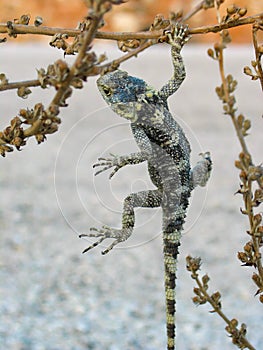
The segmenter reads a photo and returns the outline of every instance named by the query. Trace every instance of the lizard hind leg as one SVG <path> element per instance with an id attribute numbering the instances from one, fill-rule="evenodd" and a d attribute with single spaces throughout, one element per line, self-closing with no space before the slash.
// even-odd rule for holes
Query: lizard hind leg
<path id="1" fill-rule="evenodd" d="M 191 171 L 191 178 L 192 188 L 194 188 L 199 185 L 199 186 L 204 187 L 209 179 L 211 173 L 212 167 L 212 161 L 210 156 L 210 152 L 206 152 L 204 153 L 200 153 L 200 154 L 202 158 L 200 161 L 198 161 L 194 168 Z"/>
<path id="2" fill-rule="evenodd" d="M 159 190 L 151 190 L 147 191 L 142 191 L 137 193 L 133 193 L 126 197 L 124 201 L 122 219 L 122 229 L 115 229 L 105 225 L 100 229 L 95 228 L 93 227 L 89 229 L 94 232 L 86 234 L 80 234 L 79 237 L 94 237 L 99 239 L 84 250 L 83 253 L 85 253 L 103 242 L 106 238 L 113 238 L 114 240 L 106 249 L 102 251 L 103 255 L 108 253 L 111 250 L 118 244 L 127 240 L 130 236 L 132 234 L 135 222 L 135 217 L 134 208 L 139 207 L 148 207 L 152 208 L 161 206 L 162 200 L 162 192 Z"/>

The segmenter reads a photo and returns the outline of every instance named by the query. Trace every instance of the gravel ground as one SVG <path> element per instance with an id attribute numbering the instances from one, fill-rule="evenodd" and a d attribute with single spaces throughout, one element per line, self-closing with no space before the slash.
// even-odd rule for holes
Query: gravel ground
<path id="1" fill-rule="evenodd" d="M 2 204 L 0 213 L 1 233 L 0 260 L 0 349 L 22 350 L 155 350 L 166 349 L 161 228 L 161 210 L 138 209 L 135 234 L 126 243 L 105 256 L 100 255 L 101 246 L 85 255 L 80 253 L 90 243 L 76 236 L 81 232 L 87 232 L 89 227 L 104 224 L 119 226 L 123 199 L 128 193 L 151 187 L 145 165 L 124 168 L 109 182 L 107 172 L 94 179 L 92 165 L 98 157 L 112 152 L 121 153 L 137 150 L 127 123 L 108 109 L 95 88 L 95 79 L 91 79 L 84 90 L 75 91 L 69 107 L 63 110 L 61 115 L 63 122 L 58 133 L 49 137 L 47 142 L 38 147 L 32 139 L 22 151 L 7 155 L 6 159 L 1 159 L 2 166 L 0 179 Z M 238 171 L 232 166 L 240 149 L 229 119 L 223 115 L 213 88 L 220 83 L 216 63 L 207 57 L 205 47 L 188 46 L 183 50 L 188 76 L 180 91 L 169 100 L 171 109 L 191 140 L 193 164 L 197 159 L 200 151 L 211 150 L 214 168 L 209 186 L 194 193 L 185 228 L 180 254 L 178 277 L 178 350 L 234 349 L 224 329 L 225 325 L 216 315 L 209 313 L 210 306 L 197 307 L 191 302 L 193 282 L 185 269 L 185 257 L 189 254 L 202 257 L 202 271 L 211 277 L 210 291 L 221 290 L 224 309 L 229 318 L 235 317 L 248 325 L 248 338 L 257 350 L 263 349 L 262 308 L 253 295 L 256 289 L 250 279 L 252 269 L 241 267 L 235 255 L 246 241 L 247 221 L 240 213 L 241 197 L 233 195 L 238 187 Z M 227 68 L 239 81 L 237 96 L 240 111 L 252 119 L 253 127 L 248 142 L 256 163 L 262 162 L 262 97 L 259 86 L 242 75 L 242 67 L 251 61 L 252 49 L 233 47 L 227 53 Z M 11 81 L 34 78 L 36 68 L 45 67 L 54 60 L 62 57 L 62 52 L 43 46 L 18 47 L 3 45 L 0 60 L 1 72 L 5 72 Z M 156 87 L 160 87 L 169 78 L 171 67 L 168 46 L 153 48 L 122 66 L 132 74 L 142 77 Z M 33 105 L 38 102 L 49 103 L 53 91 L 37 89 L 26 101 L 17 99 L 14 91 L 1 95 L 1 128 L 5 127 L 10 117 L 15 115 L 20 108 Z M 117 56 L 114 48 L 98 47 L 100 52 L 111 51 L 111 57 Z"/>

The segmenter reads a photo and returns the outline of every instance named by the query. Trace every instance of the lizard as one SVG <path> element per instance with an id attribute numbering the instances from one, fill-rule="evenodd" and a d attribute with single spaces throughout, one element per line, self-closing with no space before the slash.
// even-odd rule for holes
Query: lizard
<path id="1" fill-rule="evenodd" d="M 80 234 L 79 237 L 94 237 L 99 239 L 82 252 L 85 253 L 98 245 L 108 238 L 114 238 L 113 242 L 101 253 L 106 254 L 119 243 L 127 240 L 133 232 L 135 221 L 134 208 L 139 207 L 161 207 L 163 215 L 163 242 L 166 309 L 167 350 L 175 350 L 176 284 L 176 270 L 178 251 L 190 195 L 192 190 L 198 185 L 205 186 L 211 173 L 212 163 L 209 152 L 202 153 L 201 158 L 192 170 L 190 166 L 190 145 L 183 130 L 170 113 L 167 102 L 168 97 L 175 93 L 182 83 L 186 76 L 185 69 L 181 53 L 182 48 L 189 38 L 187 25 L 174 25 L 166 33 L 167 41 L 171 46 L 171 54 L 174 72 L 171 78 L 161 89 L 157 90 L 149 85 L 142 79 L 128 75 L 126 71 L 116 70 L 102 75 L 97 81 L 98 88 L 103 98 L 115 113 L 130 121 L 131 130 L 140 151 L 132 154 L 120 156 L 112 155 L 108 158 L 99 158 L 97 163 L 92 166 L 98 169 L 95 175 L 114 167 L 111 173 L 110 178 L 120 169 L 126 165 L 137 164 L 146 161 L 148 165 L 148 171 L 152 182 L 157 189 L 132 193 L 124 199 L 121 229 L 114 229 L 105 225 L 100 229 L 92 227 L 89 234 Z"/>

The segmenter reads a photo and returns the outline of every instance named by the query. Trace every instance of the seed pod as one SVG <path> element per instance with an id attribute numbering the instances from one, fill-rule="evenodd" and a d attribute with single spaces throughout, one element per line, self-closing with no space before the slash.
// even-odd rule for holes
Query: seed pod
<path id="1" fill-rule="evenodd" d="M 233 3 L 232 5 L 230 5 L 227 9 L 227 13 L 230 15 L 234 14 L 235 12 L 236 14 L 237 8 Z"/>
<path id="2" fill-rule="evenodd" d="M 43 22 L 43 18 L 39 16 L 36 16 L 34 21 L 34 25 L 37 27 L 41 25 Z"/>
<path id="3" fill-rule="evenodd" d="M 246 15 L 247 11 L 247 9 L 245 8 L 240 8 L 239 7 L 238 12 L 241 17 Z"/>

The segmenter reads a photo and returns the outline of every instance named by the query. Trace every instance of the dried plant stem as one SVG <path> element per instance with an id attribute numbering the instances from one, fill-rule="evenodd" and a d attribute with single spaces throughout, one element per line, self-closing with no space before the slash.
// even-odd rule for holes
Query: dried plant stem
<path id="1" fill-rule="evenodd" d="M 243 135 L 237 123 L 236 117 L 235 115 L 235 111 L 232 107 L 231 109 L 230 97 L 227 80 L 226 77 L 224 69 L 224 56 L 223 51 L 224 47 L 222 41 L 220 45 L 219 44 L 218 56 L 219 70 L 221 79 L 223 86 L 225 102 L 229 107 L 228 109 L 229 111 L 229 116 L 230 116 L 234 126 L 237 136 L 242 148 L 243 152 L 251 157 L 249 152 Z"/>
<path id="2" fill-rule="evenodd" d="M 221 294 L 218 292 L 216 292 L 211 295 L 207 292 L 208 288 L 208 283 L 210 279 L 208 275 L 204 275 L 201 280 L 198 272 L 201 266 L 201 258 L 193 258 L 190 256 L 186 257 L 187 266 L 187 270 L 191 272 L 191 276 L 195 281 L 198 287 L 194 287 L 194 291 L 196 295 L 193 299 L 194 303 L 198 305 L 208 303 L 212 306 L 213 310 L 210 312 L 216 312 L 224 321 L 227 325 L 225 329 L 230 335 L 232 339 L 233 344 L 237 345 L 239 348 L 244 349 L 256 350 L 253 346 L 247 339 L 245 335 L 246 333 L 246 325 L 242 324 L 240 329 L 238 329 L 238 321 L 235 319 L 230 320 L 225 314 L 222 310 L 221 300 Z"/>
<path id="3" fill-rule="evenodd" d="M 255 217 L 253 208 L 251 200 L 251 194 L 253 193 L 252 186 L 252 181 L 248 180 L 247 183 L 247 188 L 246 193 L 243 194 L 244 201 L 245 205 L 245 209 L 249 218 L 250 228 L 250 235 L 253 243 L 253 247 L 255 252 L 255 267 L 257 268 L 262 284 L 263 282 L 263 269 L 261 256 L 260 249 L 260 240 L 258 236 L 257 238 L 257 234 L 254 223 L 254 217 Z"/>
<path id="4" fill-rule="evenodd" d="M 262 54 L 263 54 L 262 52 L 260 52 L 258 43 L 257 38 L 257 33 L 260 26 L 258 23 L 255 23 L 253 27 L 252 34 L 254 49 L 256 58 L 257 70 L 258 76 L 261 84 L 262 92 L 263 90 L 263 71 L 261 63 Z"/>
<path id="5" fill-rule="evenodd" d="M 218 97 L 222 100 L 225 113 L 230 116 L 243 152 L 240 152 L 239 159 L 235 164 L 241 170 L 240 177 L 242 184 L 238 193 L 242 194 L 245 208 L 241 210 L 243 214 L 248 215 L 249 224 L 250 228 L 248 232 L 252 240 L 244 246 L 244 252 L 239 252 L 238 257 L 246 266 L 253 266 L 257 269 L 258 275 L 254 273 L 252 278 L 258 287 L 258 294 L 263 293 L 263 272 L 262 257 L 260 250 L 262 243 L 262 234 L 260 224 L 262 220 L 261 214 L 255 214 L 254 208 L 259 205 L 262 199 L 256 200 L 254 199 L 262 196 L 257 193 L 262 193 L 263 183 L 263 171 L 261 166 L 255 166 L 245 140 L 246 132 L 250 127 L 250 121 L 242 115 L 236 115 L 235 100 L 233 93 L 237 84 L 231 75 L 226 76 L 224 66 L 224 50 L 227 44 L 230 40 L 228 31 L 222 31 L 220 34 L 220 42 L 214 45 L 215 51 L 215 56 L 210 50 L 209 54 L 218 61 L 220 74 L 222 83 L 221 87 L 217 88 Z M 256 59 L 261 60 L 258 54 L 255 30 L 253 30 L 254 45 L 256 54 Z M 259 188 L 258 192 L 253 193 L 252 181 L 257 182 Z M 262 294 L 259 300 L 263 303 Z"/>
<path id="6" fill-rule="evenodd" d="M 148 40 L 148 41 L 144 43 L 136 49 L 135 49 L 132 51 L 131 51 L 117 59 L 116 59 L 109 63 L 102 66 L 102 68 L 104 68 L 112 66 L 118 66 L 125 61 L 131 58 L 131 57 L 135 57 L 141 52 L 151 46 L 155 44 L 157 44 L 157 40 Z"/>
<path id="7" fill-rule="evenodd" d="M 93 16 L 93 18 L 90 26 L 88 30 L 84 35 L 83 43 L 73 64 L 70 69 L 69 73 L 67 77 L 58 90 L 50 104 L 50 108 L 53 105 L 58 105 L 66 90 L 70 85 L 71 82 L 74 77 L 75 73 L 82 64 L 82 62 L 84 58 L 88 47 L 92 41 L 101 20 L 101 16 L 96 15 L 98 16 Z"/>
<path id="8" fill-rule="evenodd" d="M 41 35 L 52 36 L 58 33 L 62 34 L 66 34 L 70 37 L 74 37 L 81 33 L 81 31 L 77 29 L 67 28 L 62 28 L 48 27 L 44 26 L 38 27 L 32 25 L 12 24 L 12 34 L 24 34 Z M 191 35 L 200 34 L 205 34 L 211 32 L 216 33 L 226 29 L 244 25 L 252 24 L 259 20 L 263 20 L 263 13 L 245 17 L 238 20 L 228 22 L 215 25 L 206 26 L 193 28 L 189 28 L 189 32 Z M 109 32 L 97 31 L 94 37 L 99 39 L 118 40 L 141 39 L 157 39 L 163 34 L 163 30 L 153 30 L 155 31 L 133 32 Z M 0 26 L 0 33 L 8 33 L 9 29 L 7 24 L 1 23 Z M 184 20 L 185 20 L 194 15 L 190 13 Z"/>
<path id="9" fill-rule="evenodd" d="M 39 80 L 37 79 L 33 79 L 35 80 L 22 81 L 18 82 L 14 82 L 1 85 L 0 86 L 0 91 L 10 90 L 13 89 L 17 89 L 21 87 L 36 87 L 41 85 Z"/>
<path id="10" fill-rule="evenodd" d="M 217 304 L 211 297 L 203 287 L 201 282 L 200 279 L 196 273 L 196 277 L 193 277 L 195 280 L 199 288 L 202 292 L 208 303 L 213 307 L 213 311 L 211 312 L 216 312 L 224 321 L 228 326 L 232 328 L 232 324 L 231 321 L 225 314 L 222 310 Z M 246 348 L 252 350 L 256 350 L 250 342 L 244 336 L 240 335 L 239 334 L 240 340 L 244 346 Z"/>
<path id="11" fill-rule="evenodd" d="M 57 116 L 61 107 L 67 106 L 66 99 L 72 94 L 73 88 L 82 88 L 82 81 L 85 80 L 88 73 L 93 68 L 97 61 L 97 57 L 95 53 L 90 53 L 90 45 L 101 22 L 105 10 L 102 6 L 97 11 L 93 11 L 89 16 L 89 21 L 87 29 L 82 31 L 78 38 L 79 47 L 77 55 L 73 64 L 69 67 L 65 61 L 61 60 L 57 60 L 52 66 L 50 64 L 46 72 L 42 67 L 38 72 L 39 80 L 26 81 L 26 87 L 24 82 L 8 83 L 4 74 L 1 74 L 1 82 L 2 88 L 9 89 L 18 88 L 18 93 L 22 96 L 31 92 L 25 90 L 30 86 L 36 86 L 40 85 L 44 88 L 49 85 L 55 86 L 56 92 L 48 107 L 45 109 L 42 103 L 36 104 L 33 109 L 21 109 L 18 116 L 12 119 L 9 125 L 0 134 L 0 151 L 2 156 L 5 156 L 6 152 L 11 152 L 14 146 L 18 149 L 26 144 L 28 137 L 35 136 L 38 143 L 44 142 L 46 135 L 56 132 L 61 121 Z M 31 125 L 25 129 L 24 125 Z M 104 4 L 99 2 L 98 4 Z"/>
<path id="12" fill-rule="evenodd" d="M 103 69 L 106 69 L 112 67 L 117 67 L 122 63 L 134 56 L 136 56 L 141 52 L 151 46 L 157 43 L 157 41 L 155 40 L 149 40 L 137 48 L 118 58 L 106 64 L 99 66 L 95 66 L 91 69 L 89 75 L 87 76 L 92 76 L 100 74 Z M 7 83 L 2 85 L 0 85 L 0 91 L 4 91 L 8 90 L 17 89 L 21 87 L 37 87 L 41 85 L 40 81 L 37 78 L 33 80 Z"/>
<path id="13" fill-rule="evenodd" d="M 232 28 L 238 26 L 246 25 L 255 23 L 258 20 L 263 20 L 263 13 L 262 13 L 242 18 L 238 20 L 229 21 L 224 23 L 221 23 L 216 25 L 199 27 L 190 29 L 189 31 L 191 35 L 198 34 L 205 34 L 210 32 L 215 33 L 221 32 L 222 30 Z"/>
<path id="14" fill-rule="evenodd" d="M 89 74 L 90 76 L 99 74 L 104 69 L 108 67 L 117 67 L 123 62 L 135 56 L 152 45 L 156 44 L 158 39 L 162 36 L 164 30 L 157 30 L 141 32 L 127 32 L 123 33 L 119 32 L 105 32 L 94 30 L 92 29 L 92 37 L 87 39 L 90 44 L 93 38 L 113 40 L 132 40 L 136 39 L 141 40 L 148 40 L 135 49 L 115 60 L 99 67 L 97 66 L 90 70 Z M 42 27 L 37 27 L 28 25 L 12 24 L 12 32 L 16 34 L 34 34 L 51 36 L 59 33 L 74 37 L 82 33 L 81 31 L 76 29 Z M 242 25 L 254 23 L 259 19 L 263 18 L 263 14 L 256 15 L 244 18 L 238 20 L 217 25 L 189 29 L 189 34 L 203 34 L 211 32 L 215 33 L 227 28 Z M 36 87 L 41 85 L 38 79 L 37 79 L 27 81 L 13 82 L 0 85 L 0 91 L 15 89 L 22 87 Z M 184 20 L 189 18 L 202 9 L 204 1 L 203 1 L 182 20 Z M 74 64 L 70 73 L 63 85 L 66 86 L 70 80 L 72 80 L 75 68 Z M 4 33 L 8 32 L 8 26 L 5 24 L 0 24 L 0 33 Z M 55 104 L 57 102 L 63 92 L 63 88 L 61 87 L 54 98 Z M 246 147 L 244 141 L 240 133 L 238 136 L 244 150 Z M 254 45 L 256 48 L 256 29 L 253 33 Z M 259 70 L 262 74 L 262 69 L 259 58 L 257 55 Z M 78 58 L 77 57 L 76 64 L 77 66 L 82 59 Z M 263 73 L 261 82 L 263 87 Z M 79 57 L 83 57 L 83 51 Z M 222 75 L 222 81 L 226 80 Z M 235 120 L 231 117 L 234 124 Z M 92 26 L 95 23 L 93 19 Z M 223 56 L 222 58 L 222 65 L 223 63 Z"/>
<path id="15" fill-rule="evenodd" d="M 202 1 L 194 7 L 188 14 L 183 17 L 183 20 L 186 21 L 192 17 L 196 14 L 203 9 L 203 5 L 204 1 Z"/>

